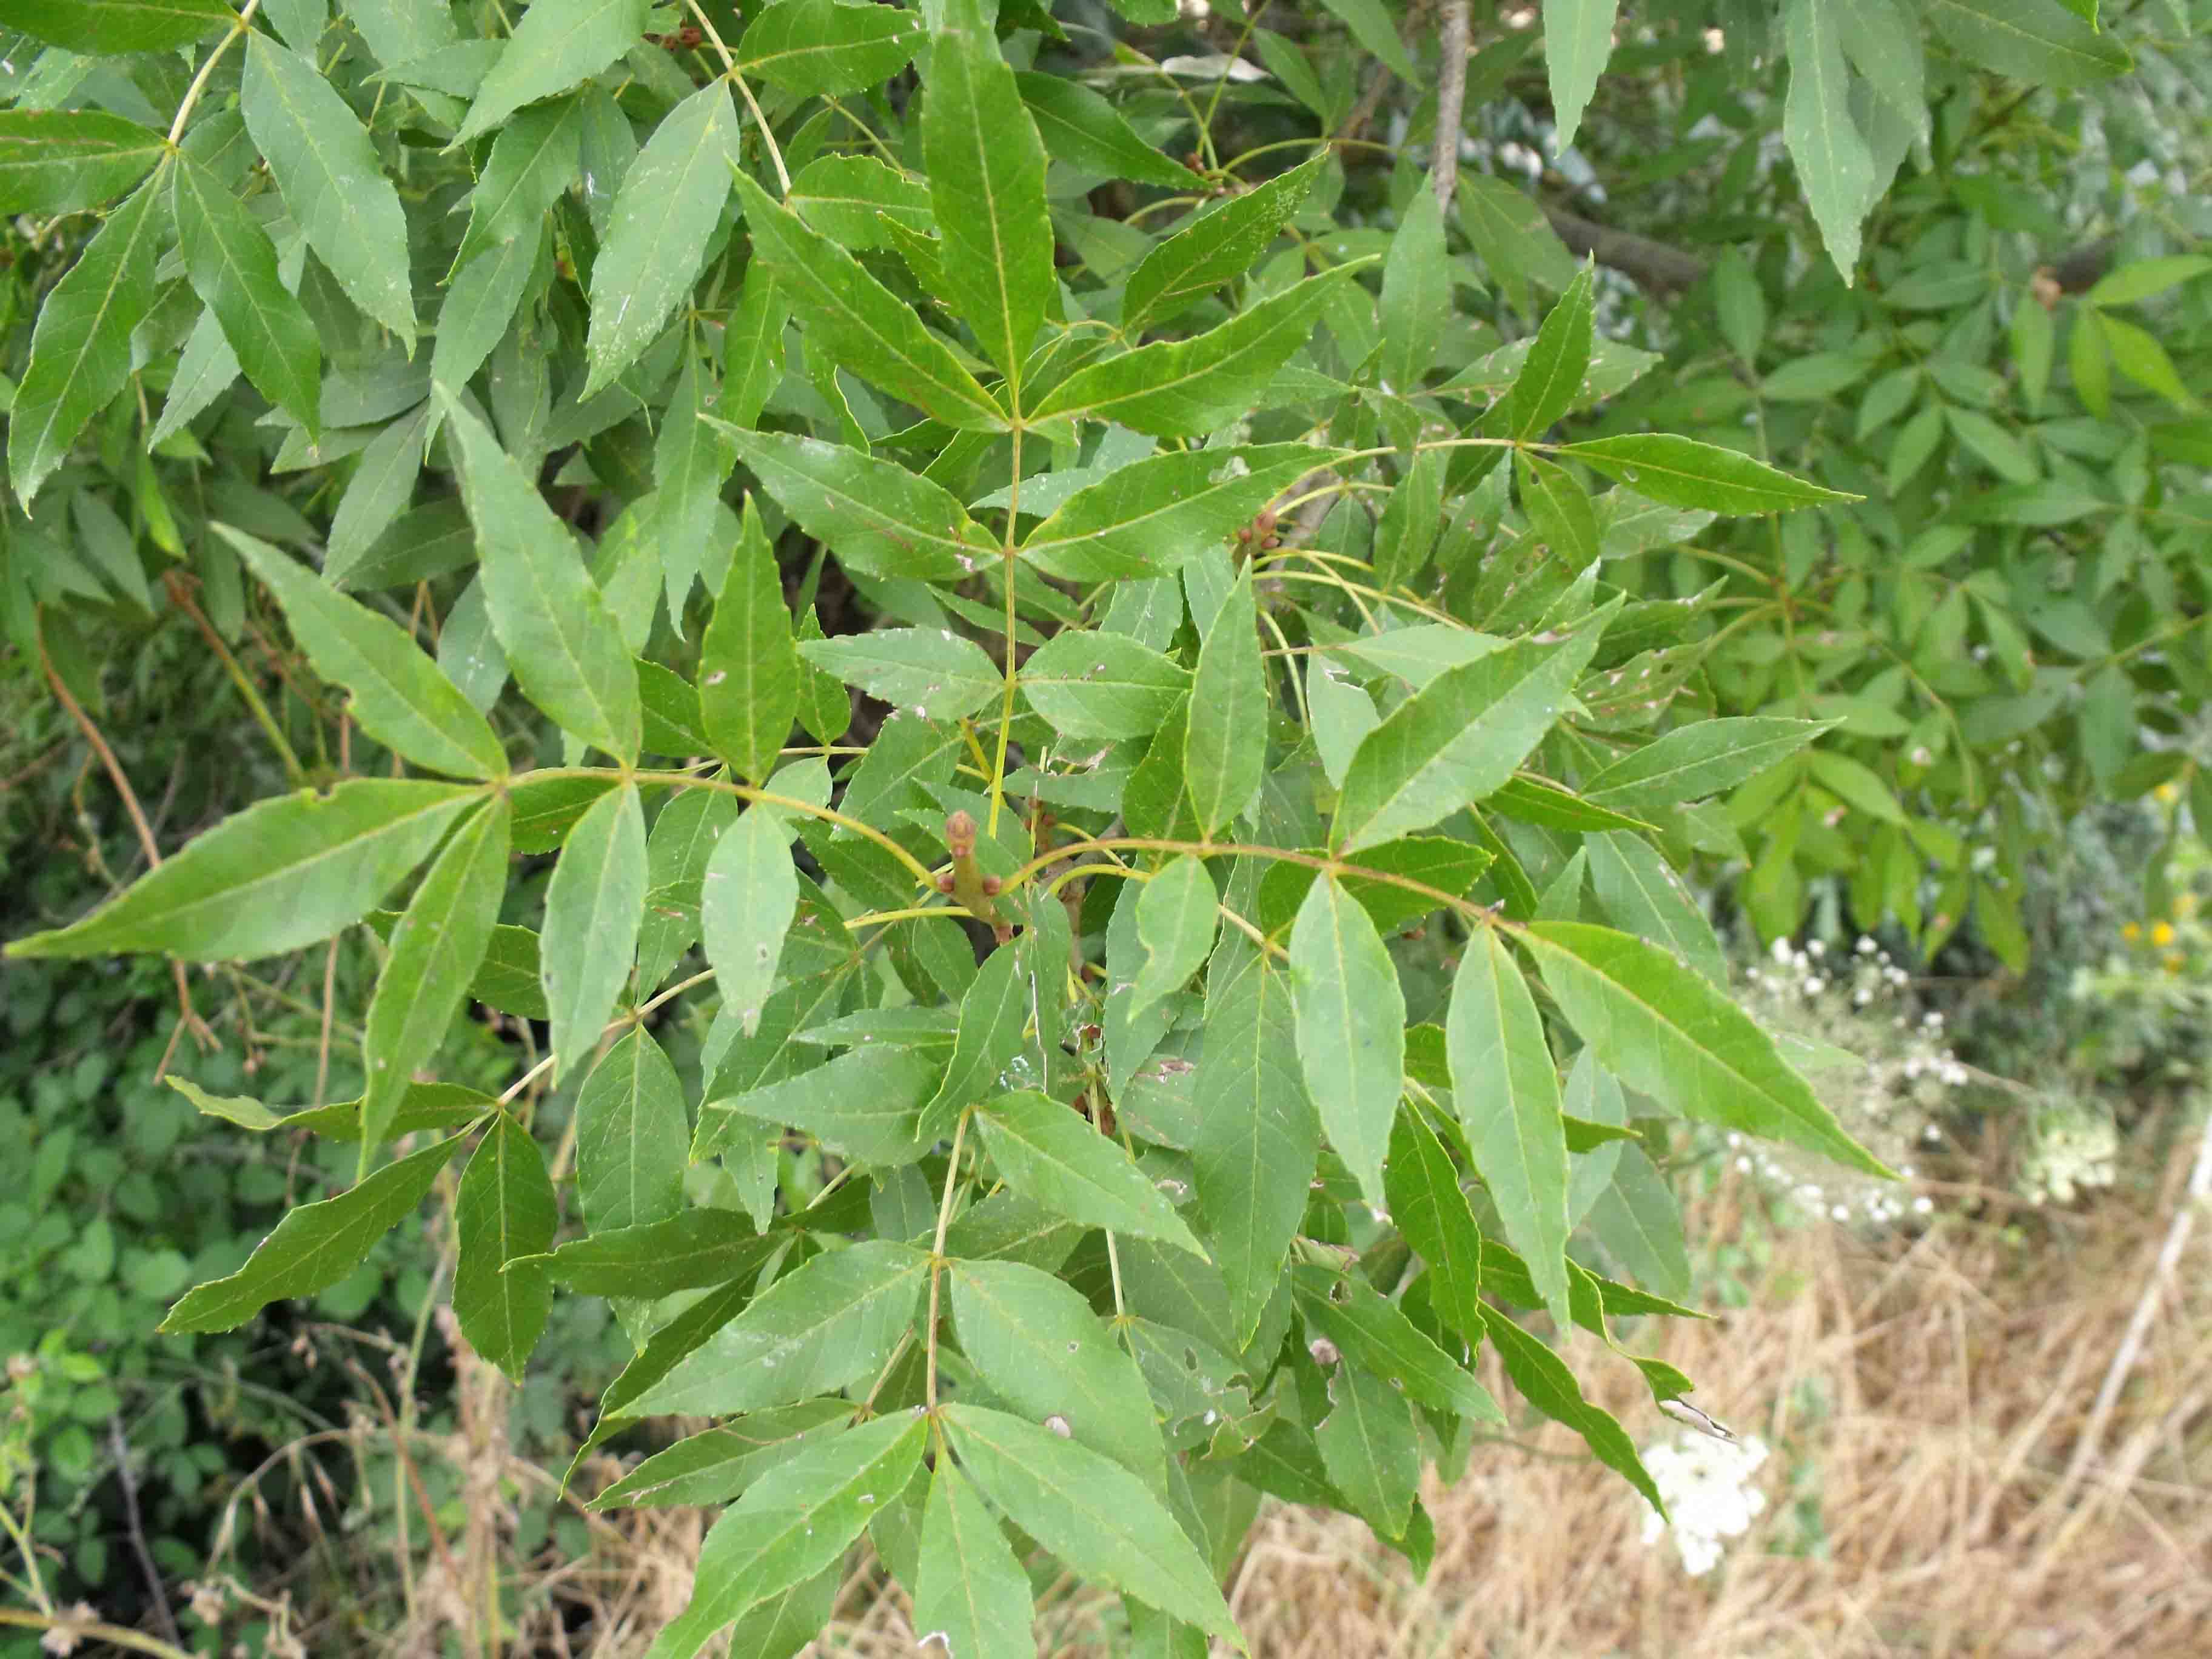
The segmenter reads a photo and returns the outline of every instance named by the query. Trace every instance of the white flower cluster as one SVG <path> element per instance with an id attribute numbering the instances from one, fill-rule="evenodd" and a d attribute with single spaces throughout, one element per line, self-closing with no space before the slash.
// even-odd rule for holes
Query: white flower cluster
<path id="1" fill-rule="evenodd" d="M 1701 1436 L 1686 1435 L 1674 1443 L 1662 1443 L 1644 1449 L 1640 1455 L 1666 1504 L 1669 1519 L 1663 1522 L 1656 1511 L 1646 1511 L 1643 1537 L 1647 1547 L 1671 1534 L 1687 1574 L 1701 1577 L 1718 1563 L 1728 1539 L 1742 1535 L 1765 1507 L 1765 1497 L 1751 1479 L 1769 1455 L 1766 1445 L 1754 1436 L 1732 1444 Z"/>
<path id="2" fill-rule="evenodd" d="M 1763 1024 L 1789 1038 L 1855 1054 L 1862 1064 L 1816 1064 L 1805 1067 L 1809 1083 L 1846 1130 L 1911 1182 L 1917 1172 L 1905 1159 L 1916 1146 L 1939 1144 L 1943 1137 L 1936 1121 L 1950 1091 L 1967 1085 L 1972 1075 L 1946 1043 L 1943 1014 L 1912 1011 L 1911 975 L 1874 939 L 1862 935 L 1848 951 L 1814 940 L 1777 939 L 1765 963 L 1747 973 L 1747 1006 Z M 1892 1183 L 1847 1174 L 1784 1147 L 1756 1146 L 1733 1133 L 1727 1138 L 1735 1169 L 1792 1200 L 1812 1216 L 1878 1229 L 1933 1212 L 1933 1200 Z"/>
<path id="3" fill-rule="evenodd" d="M 2073 1200 L 2081 1188 L 2111 1186 L 2114 1181 L 2118 1131 L 2109 1116 L 2077 1103 L 2062 1102 L 2045 1109 L 2037 1118 L 2033 1142 L 2022 1160 L 2018 1183 L 2021 1192 L 2039 1206 L 2051 1199 L 2065 1204 Z"/>

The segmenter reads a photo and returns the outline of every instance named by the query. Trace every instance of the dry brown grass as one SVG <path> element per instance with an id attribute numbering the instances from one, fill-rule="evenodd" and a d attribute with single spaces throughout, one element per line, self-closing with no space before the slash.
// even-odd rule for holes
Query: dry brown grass
<path id="1" fill-rule="evenodd" d="M 2098 1445 L 2071 1483 L 2064 1479 L 2094 1401 L 2165 1238 L 2188 1170 L 2181 1159 L 2157 1189 L 2109 1195 L 2086 1217 L 2054 1218 L 2051 1236 L 2008 1243 L 1996 1224 L 1950 1220 L 1909 1245 L 1872 1250 L 1825 1228 L 1784 1236 L 1744 1310 L 1705 1322 L 1652 1322 L 1633 1339 L 1700 1380 L 1699 1404 L 1776 1448 L 1762 1474 L 1770 1509 L 1709 1578 L 1686 1578 L 1671 1549 L 1643 1543 L 1641 1501 L 1557 1425 L 1530 1426 L 1516 1444 L 1480 1447 L 1459 1484 L 1426 1493 L 1440 1541 L 1427 1583 L 1419 1584 L 1353 1520 L 1275 1506 L 1263 1518 L 1232 1581 L 1233 1603 L 1257 1654 L 1273 1659 L 1494 1655 L 1497 1659 L 1748 1659 L 1758 1656 L 1986 1656 L 1988 1659 L 2212 1656 L 2212 1247 L 2201 1228 Z M 915 1652 L 901 1598 L 864 1573 L 848 1589 L 836 1627 L 811 1652 L 888 1658 Z M 1569 1355 L 1593 1395 L 1646 1444 L 1670 1434 L 1631 1366 L 1583 1337 Z M 1059 1654 L 1107 1652 L 1111 1611 L 1078 1597 L 1058 1609 Z M 1740 1232 L 1739 1194 L 1726 1190 L 1699 1206 L 1691 1236 L 1719 1240 Z M 1809 1536 L 1798 1504 L 1817 1504 L 1818 1553 L 1788 1553 Z"/>

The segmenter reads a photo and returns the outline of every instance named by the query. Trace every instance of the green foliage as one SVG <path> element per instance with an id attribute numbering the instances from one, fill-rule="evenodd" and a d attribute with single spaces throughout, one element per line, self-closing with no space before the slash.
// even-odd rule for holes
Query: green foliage
<path id="1" fill-rule="evenodd" d="M 240 21 L 114 1 L 72 18 L 27 0 L 3 16 L 64 52 L 195 48 L 103 73 L 69 124 L 35 73 L 0 142 L 0 187 L 46 212 L 106 206 L 19 262 L 1 619 L 19 653 L 95 692 L 76 619 L 187 601 L 283 765 L 289 787 L 209 828 L 87 916 L 23 933 L 10 956 L 261 960 L 333 940 L 375 951 L 353 1109 L 214 1103 L 237 1131 L 306 1132 L 357 1180 L 290 1212 L 246 1261 L 202 1262 L 164 1328 L 212 1332 L 343 1282 L 454 1168 L 456 1324 L 481 1357 L 519 1376 L 564 1305 L 611 1297 L 639 1352 L 602 1398 L 596 1441 L 666 1413 L 734 1418 L 665 1479 L 728 1504 L 657 1656 L 804 1637 L 845 1548 L 870 1534 L 951 1642 L 1010 1645 L 1033 1548 L 1127 1595 L 1164 1646 L 1237 1638 L 1201 1491 L 1276 1494 L 1355 1512 L 1419 1565 L 1434 1548 L 1419 1473 L 1504 1413 L 1474 1377 L 1477 1351 L 1656 1504 L 1633 1441 L 1518 1310 L 1601 1337 L 1687 1277 L 1671 1195 L 1643 1150 L 1694 1119 L 1887 1175 L 1720 981 L 1717 945 L 1675 872 L 1701 855 L 1749 860 L 1745 902 L 1769 932 L 1796 924 L 1809 872 L 1934 942 L 1966 913 L 2001 953 L 2020 937 L 1986 752 L 2078 720 L 2079 782 L 2114 789 L 2194 768 L 2135 756 L 2140 708 L 2179 727 L 2203 678 L 2179 549 L 2154 542 L 2166 465 L 2203 459 L 2191 385 L 2203 329 L 2160 337 L 2121 313 L 2167 304 L 2201 324 L 2201 261 L 2131 258 L 2074 302 L 2067 364 L 2002 281 L 2025 257 L 1973 158 L 2026 167 L 2054 137 L 1978 151 L 1980 70 L 2089 87 L 2130 59 L 2071 7 L 1931 3 L 1939 55 L 1887 0 L 1729 15 L 1717 53 L 1698 5 L 1662 6 L 1635 48 L 1681 63 L 1658 105 L 1696 173 L 1705 112 L 1739 135 L 1718 172 L 1736 255 L 1640 349 L 1613 342 L 1620 297 L 1500 178 L 1353 165 L 1350 37 L 1419 112 L 1441 65 L 1399 7 L 1340 0 L 1253 41 L 1291 97 L 1178 60 L 1081 88 L 1043 9 L 782 3 L 672 35 L 640 0 L 381 7 Z M 1558 137 L 1642 145 L 1605 117 L 1613 0 L 1553 0 L 1542 19 Z M 477 1094 L 418 1082 L 471 998 L 537 1022 Z M 2179 415 L 2122 438 L 2107 366 Z M 575 1213 L 565 1218 L 544 1137 L 574 1121 Z M 1780 43 L 1788 92 L 1738 86 L 1753 54 Z M 2108 520 L 2135 537 L 2121 562 L 2066 541 Z M 2002 338 L 2023 358 L 2019 392 L 1983 362 Z M 1792 248 L 1801 198 L 1832 263 Z M 283 675 L 273 712 L 237 650 Z M 1655 1405 L 1687 1384 L 1646 1361 Z M 1795 171 L 1758 169 L 1778 128 Z"/>

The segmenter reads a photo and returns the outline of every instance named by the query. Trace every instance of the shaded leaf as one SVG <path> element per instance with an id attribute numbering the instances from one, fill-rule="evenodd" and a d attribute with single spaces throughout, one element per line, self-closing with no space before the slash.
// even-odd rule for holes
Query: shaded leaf
<path id="1" fill-rule="evenodd" d="M 541 956 L 556 1077 L 566 1076 L 582 1065 L 596 1048 L 631 969 L 647 888 L 646 835 L 639 791 L 635 784 L 626 784 L 598 798 L 570 830 L 547 887 Z"/>
<path id="2" fill-rule="evenodd" d="M 455 1209 L 459 1243 L 452 1304 L 463 1334 L 479 1355 L 518 1380 L 550 1313 L 551 1289 L 542 1270 L 518 1261 L 549 1248 L 558 1224 L 557 1205 L 542 1152 L 529 1133 L 503 1111 L 496 1115 L 463 1174 Z"/>
<path id="3" fill-rule="evenodd" d="M 978 1117 L 985 1145 L 1007 1186 L 1052 1212 L 1077 1223 L 1137 1237 L 1156 1238 L 1202 1257 L 1203 1252 L 1174 1208 L 1115 1141 L 1102 1134 L 1079 1113 L 1034 1091 L 1024 1091 L 994 1097 Z"/>

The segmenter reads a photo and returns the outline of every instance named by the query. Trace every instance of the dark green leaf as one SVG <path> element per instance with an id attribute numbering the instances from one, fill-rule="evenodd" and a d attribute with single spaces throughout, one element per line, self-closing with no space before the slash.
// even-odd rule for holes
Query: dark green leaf
<path id="1" fill-rule="evenodd" d="M 143 177 L 164 155 L 163 135 L 118 116 L 86 108 L 82 110 L 15 110 L 0 112 L 0 213 L 50 216 L 76 212 L 109 201 Z"/>
<path id="2" fill-rule="evenodd" d="M 2125 72 L 2133 65 L 2130 52 L 2059 0 L 1927 0 L 1924 11 L 1940 35 L 1971 62 L 2004 75 L 2063 89 L 2083 88 Z"/>
<path id="3" fill-rule="evenodd" d="M 1033 1659 L 1037 1649 L 1033 1628 L 1034 1606 L 1030 1581 L 999 1523 L 957 1466 L 947 1460 L 939 1463 L 932 1478 L 922 1533 L 920 1567 L 914 1590 L 914 1628 L 940 1642 L 947 1652 L 980 1659 Z"/>
<path id="4" fill-rule="evenodd" d="M 828 1397 L 747 1415 L 734 1422 L 690 1436 L 647 1458 L 591 1499 L 591 1509 L 720 1504 L 734 1498 L 763 1473 L 796 1455 L 810 1434 L 821 1439 L 820 1431 L 852 1414 L 850 1402 Z"/>
<path id="5" fill-rule="evenodd" d="M 1480 1297 L 1482 1278 L 1482 1237 L 1449 1153 L 1417 1111 L 1401 1112 L 1394 1127 L 1385 1181 L 1389 1212 L 1407 1242 L 1427 1263 L 1430 1305 L 1437 1316 L 1472 1346 L 1484 1334 Z"/>
<path id="6" fill-rule="evenodd" d="M 1251 568 L 1248 565 L 1206 632 L 1192 685 L 1183 755 L 1184 786 L 1202 833 L 1209 836 L 1249 811 L 1259 795 L 1264 775 L 1269 694 L 1259 641 Z"/>
<path id="7" fill-rule="evenodd" d="M 1657 1487 L 1642 1464 L 1632 1442 L 1612 1416 L 1586 1401 L 1570 1369 L 1549 1349 L 1496 1309 L 1486 1310 L 1486 1330 L 1518 1392 L 1541 1412 L 1580 1433 L 1598 1459 L 1631 1481 L 1663 1516 L 1666 1511 Z"/>
<path id="8" fill-rule="evenodd" d="M 1108 100 L 1079 82 L 1048 73 L 1017 73 L 1015 82 L 1048 150 L 1054 159 L 1088 172 L 1172 190 L 1197 189 L 1197 176 L 1146 142 Z"/>
<path id="9" fill-rule="evenodd" d="M 1312 883 L 1292 928 L 1289 958 L 1295 986 L 1297 1046 L 1309 1094 L 1318 1108 L 1322 1128 L 1371 1204 L 1384 1202 L 1382 1167 L 1403 1085 L 1406 1008 L 1395 965 L 1367 911 L 1334 878 L 1324 875 Z"/>
<path id="10" fill-rule="evenodd" d="M 1297 210 L 1328 162 L 1327 154 L 1317 154 L 1304 164 L 1212 208 L 1154 248 L 1132 273 L 1125 288 L 1122 313 L 1124 331 L 1133 337 L 1139 331 L 1167 322 L 1200 299 L 1249 270 Z"/>
<path id="11" fill-rule="evenodd" d="M 420 766 L 461 778 L 503 776 L 507 769 L 505 753 L 493 729 L 406 634 L 394 623 L 318 580 L 284 553 L 227 525 L 212 526 L 275 593 L 299 642 L 320 677 L 350 691 L 352 716 L 371 737 Z"/>
<path id="12" fill-rule="evenodd" d="M 596 1047 L 631 970 L 647 883 L 645 828 L 638 788 L 629 783 L 598 799 L 569 832 L 547 889 L 541 955 L 556 1077 L 565 1077 L 586 1063 Z"/>
<path id="13" fill-rule="evenodd" d="M 577 1192 L 586 1224 L 595 1234 L 670 1218 L 680 1210 L 690 1134 L 683 1089 L 674 1067 L 651 1033 L 640 1025 L 625 1033 L 595 1066 L 577 1097 L 574 1121 Z"/>
<path id="14" fill-rule="evenodd" d="M 1233 1642 L 1240 1638 L 1207 1565 L 1164 1506 L 1133 1477 L 1114 1462 L 1052 1431 L 994 1409 L 956 1403 L 942 1408 L 941 1416 L 963 1468 L 986 1495 L 1019 1527 L 1081 1575 L 1118 1589 Z"/>
<path id="15" fill-rule="evenodd" d="M 506 797 L 495 797 L 460 826 L 441 852 L 392 935 L 391 953 L 378 980 L 367 1021 L 363 1051 L 368 1075 L 362 1110 L 364 1168 L 370 1149 L 385 1139 L 415 1073 L 435 1057 L 482 963 L 506 891 L 513 809 Z"/>
<path id="16" fill-rule="evenodd" d="M 890 293 L 833 240 L 808 228 L 795 213 L 773 202 L 741 172 L 733 176 L 757 258 L 777 276 L 777 290 L 806 325 L 810 351 L 817 350 L 961 430 L 997 431 L 1007 424 L 1002 410 L 944 343 L 925 329 L 912 308 Z"/>
<path id="17" fill-rule="evenodd" d="M 1607 929 L 1571 923 L 1537 923 L 1521 934 L 1570 1024 L 1627 1087 L 1644 1092 L 1674 1111 L 1765 1138 L 1786 1140 L 1869 1174 L 1890 1179 L 1888 1170 L 1848 1135 L 1797 1073 L 1784 1061 L 1764 1031 L 1716 988 L 1656 947 Z"/>
<path id="18" fill-rule="evenodd" d="M 667 1376 L 630 1403 L 630 1414 L 721 1415 L 787 1404 L 873 1376 L 912 1323 L 929 1267 L 927 1253 L 888 1241 L 872 1241 L 816 1256 L 753 1300 L 738 1316 L 676 1364 Z"/>
<path id="19" fill-rule="evenodd" d="M 374 1243 L 422 1202 L 439 1172 L 460 1147 L 458 1136 L 432 1145 L 374 1172 L 357 1186 L 327 1200 L 292 1207 L 238 1273 L 195 1287 L 172 1309 L 159 1328 L 166 1334 L 183 1334 L 233 1329 L 272 1301 L 311 1296 L 336 1284 L 359 1266 Z"/>
<path id="20" fill-rule="evenodd" d="M 193 289 L 216 313 L 247 379 L 272 402 L 292 414 L 313 435 L 319 431 L 321 357 L 319 339 L 304 308 L 278 279 L 275 249 L 259 223 L 224 184 L 188 158 L 179 157 L 174 169 L 173 201 L 180 246 Z"/>
<path id="21" fill-rule="evenodd" d="M 890 1164 L 912 1162 L 927 1143 L 918 1127 L 919 1109 L 938 1083 L 942 1056 L 935 1053 L 877 1047 L 855 1050 L 811 1070 L 733 1095 L 709 1098 L 702 1109 L 693 1150 L 694 1161 L 713 1156 L 744 1134 L 765 1127 L 800 1128 L 840 1155 Z"/>
<path id="22" fill-rule="evenodd" d="M 436 845 L 453 819 L 482 793 L 465 785 L 358 778 L 341 782 L 325 796 L 306 791 L 262 801 L 205 832 L 106 905 L 77 923 L 10 942 L 10 956 L 71 956 L 158 951 L 187 960 L 246 959 L 276 955 L 317 942 L 356 921 Z"/>
<path id="23" fill-rule="evenodd" d="M 978 1115 L 985 1145 L 1007 1186 L 1055 1214 L 1081 1224 L 1139 1237 L 1156 1238 L 1202 1256 L 1199 1245 L 1173 1207 L 1115 1141 L 1102 1134 L 1079 1112 L 1034 1091 L 994 1097 Z"/>
<path id="24" fill-rule="evenodd" d="M 874 5 L 832 3 L 832 0 L 784 0 L 749 21 L 735 49 L 739 70 L 804 97 L 854 93 L 884 82 L 907 65 L 923 36 L 921 19 Z"/>
<path id="25" fill-rule="evenodd" d="M 990 28 L 975 9 L 947 8 L 932 46 L 920 134 L 942 252 L 940 296 L 971 328 L 985 355 L 1007 377 L 1011 396 L 1017 396 L 1025 361 L 1054 290 L 1054 236 L 1044 196 L 1046 160 L 1042 141 Z M 858 15 L 883 18 L 880 9 L 867 7 Z"/>
<path id="26" fill-rule="evenodd" d="M 1552 726 L 1595 650 L 1603 626 L 1603 613 L 1553 644 L 1524 640 L 1441 674 L 1375 727 L 1353 754 L 1338 804 L 1333 839 L 1346 852 L 1385 842 L 1426 827 L 1504 785 Z"/>
<path id="27" fill-rule="evenodd" d="M 1517 440 L 1534 439 L 1562 417 L 1577 403 L 1590 365 L 1594 276 L 1588 265 L 1580 270 L 1547 315 L 1504 403 L 1504 434 Z"/>
<path id="28" fill-rule="evenodd" d="M 638 44 L 645 27 L 651 0 L 537 0 L 524 15 L 477 90 L 454 142 L 465 143 L 502 125 L 508 117 L 527 104 L 559 94 L 599 73 Z"/>
<path id="29" fill-rule="evenodd" d="M 1455 1106 L 1466 1129 L 1474 1161 L 1501 1218 L 1506 1236 L 1524 1258 L 1548 1310 L 1562 1327 L 1568 1322 L 1565 1267 L 1567 1160 L 1557 1072 L 1537 1008 L 1517 965 L 1493 928 L 1484 927 L 1467 944 L 1455 980 L 1446 1029 Z"/>
<path id="30" fill-rule="evenodd" d="M 287 205 L 316 254 L 348 295 L 368 317 L 397 333 L 411 354 L 416 335 L 416 316 L 409 270 L 407 226 L 397 190 L 384 173 L 372 141 L 351 108 L 313 63 L 259 33 L 251 34 L 240 100 L 247 130 L 276 178 Z"/>
<path id="31" fill-rule="evenodd" d="M 542 1152 L 528 1132 L 501 1111 L 472 1156 L 460 1183 L 456 1208 L 458 1251 L 452 1304 L 463 1334 L 477 1353 L 518 1380 L 550 1313 L 551 1288 L 542 1269 L 517 1259 L 537 1255 L 549 1248 L 558 1224 L 557 1204 Z"/>
<path id="32" fill-rule="evenodd" d="M 1595 804 L 1632 812 L 1649 812 L 1682 801 L 1708 798 L 1764 772 L 1818 737 L 1826 723 L 1769 716 L 1713 718 L 1681 726 L 1602 769 L 1584 785 L 1583 794 Z"/>
<path id="33" fill-rule="evenodd" d="M 593 1232 L 589 1237 L 571 1240 L 531 1267 L 580 1294 L 653 1299 L 683 1291 L 751 1280 L 787 1245 L 787 1237 L 758 1234 L 746 1216 L 734 1210 L 694 1206 L 659 1218 Z"/>
<path id="34" fill-rule="evenodd" d="M 590 331 L 586 351 L 590 370 L 579 398 L 588 398 L 625 371 L 656 337 L 697 277 L 727 197 L 738 150 L 738 120 L 727 88 L 717 79 L 684 101 L 660 123 L 622 179 L 611 221 L 592 270 Z"/>
<path id="35" fill-rule="evenodd" d="M 896 465 L 839 445 L 782 433 L 754 433 L 723 424 L 720 428 L 768 491 L 810 534 L 828 544 L 847 567 L 862 574 L 947 583 L 957 583 L 997 556 L 988 534 L 944 488 Z"/>
<path id="36" fill-rule="evenodd" d="M 718 1631 L 750 1607 L 836 1565 L 878 1513 L 910 1480 L 929 1437 L 929 1421 L 918 1408 L 885 1416 L 826 1439 L 764 1474 L 714 1525 L 701 1548 L 691 1602 L 679 1617 L 662 1629 L 645 1659 L 689 1659 Z"/>
<path id="37" fill-rule="evenodd" d="M 1020 556 L 1048 574 L 1078 581 L 1118 580 L 1169 574 L 1204 549 L 1219 544 L 1308 473 L 1338 459 L 1333 453 L 1298 443 L 1170 452 L 1146 458 L 1115 471 L 1067 498 L 1022 543 Z"/>
<path id="38" fill-rule="evenodd" d="M 208 33 L 216 23 L 233 23 L 235 15 L 224 0 L 9 0 L 0 21 L 73 52 L 115 55 L 162 52 L 188 44 Z"/>
<path id="39" fill-rule="evenodd" d="M 1278 1284 L 1282 1261 L 1303 1216 L 1318 1154 L 1319 1127 L 1297 1060 L 1295 1024 L 1289 981 L 1238 935 L 1223 940 L 1209 971 L 1203 1051 L 1196 1078 L 1194 1105 L 1200 1129 L 1192 1150 L 1203 1236 L 1228 1287 L 1235 1334 L 1239 1343 L 1249 1339 Z"/>
<path id="40" fill-rule="evenodd" d="M 1856 497 L 1801 480 L 1739 453 L 1669 434 L 1633 434 L 1564 445 L 1555 453 L 1572 458 L 1667 506 L 1708 510 L 1724 514 L 1764 514 Z"/>
<path id="41" fill-rule="evenodd" d="M 1012 1261 L 957 1261 L 950 1267 L 951 1301 L 962 1351 L 1003 1404 L 1038 1423 L 1057 1418 L 1075 1443 L 1106 1455 L 1139 1477 L 1156 1496 L 1164 1498 L 1168 1489 L 1166 1458 L 1149 1394 L 1134 1359 L 1120 1346 L 1080 1294 L 1048 1273 Z"/>
<path id="42" fill-rule="evenodd" d="M 1453 270 L 1447 257 L 1442 210 L 1426 180 L 1414 190 L 1391 242 L 1383 269 L 1379 312 L 1383 339 L 1379 368 L 1383 386 L 1405 396 L 1419 392 L 1439 342 L 1438 319 L 1451 313 Z"/>
<path id="43" fill-rule="evenodd" d="M 740 537 L 713 616 L 702 641 L 698 682 L 701 716 L 714 748 L 741 777 L 760 784 L 775 769 L 799 706 L 800 666 L 776 562 L 753 503 L 748 499 Z"/>
<path id="44" fill-rule="evenodd" d="M 636 678 L 615 620 L 586 570 L 574 542 L 526 474 L 473 415 L 448 398 L 446 415 L 463 458 L 462 481 L 469 513 L 477 527 L 485 594 L 492 621 L 521 690 L 562 727 L 624 762 L 635 761 L 642 740 Z"/>
<path id="45" fill-rule="evenodd" d="M 62 464 L 88 421 L 123 388 L 131 371 L 131 334 L 143 321 L 155 298 L 155 270 L 167 180 L 159 171 L 113 211 L 39 307 L 29 358 L 9 410 L 7 433 L 10 483 L 27 508 L 43 482 Z"/>

